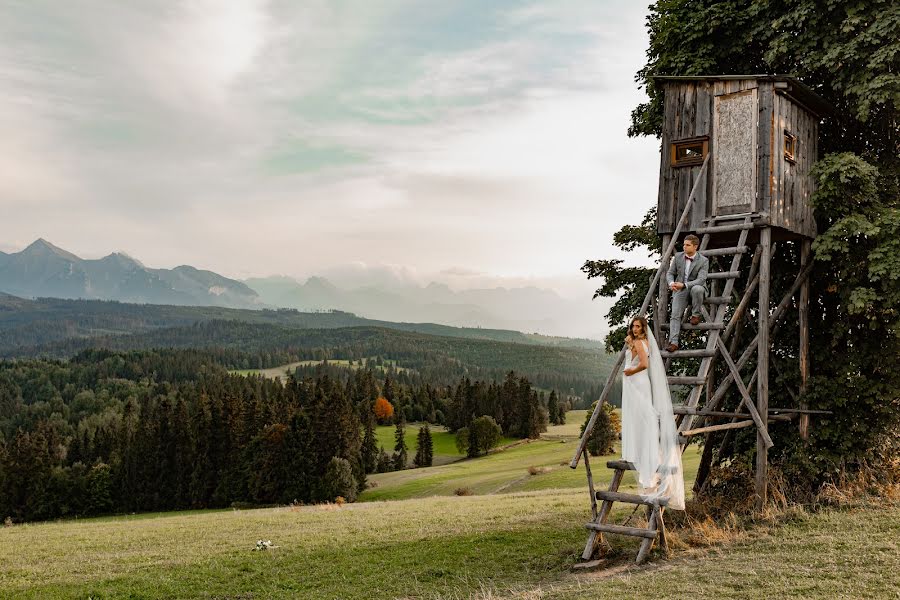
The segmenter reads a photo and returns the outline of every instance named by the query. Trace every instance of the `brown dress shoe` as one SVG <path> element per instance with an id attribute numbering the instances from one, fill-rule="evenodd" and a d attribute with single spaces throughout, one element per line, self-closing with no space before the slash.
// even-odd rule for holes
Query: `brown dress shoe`
<path id="1" fill-rule="evenodd" d="M 679 347 L 677 344 L 673 343 L 669 343 L 665 350 L 668 352 L 673 352 L 677 351 Z"/>
<path id="2" fill-rule="evenodd" d="M 698 325 L 701 321 L 701 320 L 700 316 L 695 315 L 690 317 L 690 324 L 694 326 Z"/>

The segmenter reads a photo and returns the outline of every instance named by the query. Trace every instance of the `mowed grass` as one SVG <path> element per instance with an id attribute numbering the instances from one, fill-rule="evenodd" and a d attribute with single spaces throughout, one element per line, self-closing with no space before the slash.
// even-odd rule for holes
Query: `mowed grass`
<path id="1" fill-rule="evenodd" d="M 574 575 L 570 571 L 583 546 L 589 511 L 584 493 L 575 489 L 466 497 L 444 497 L 323 507 L 188 513 L 22 525 L 0 529 L 0 597 L 37 599 L 88 598 L 467 598 L 685 598 L 896 598 L 900 590 L 900 505 L 796 515 L 788 524 L 745 534 L 737 542 L 705 549 L 680 550 L 667 562 L 654 552 L 652 564 L 639 568 L 625 566 L 638 545 L 632 538 L 613 540 L 625 559 L 613 571 Z M 278 547 L 264 552 L 251 551 L 257 539 L 269 539 Z M 614 511 L 614 520 L 621 522 L 630 511 Z"/>
<path id="2" fill-rule="evenodd" d="M 466 455 L 457 451 L 455 434 L 448 432 L 445 427 L 429 424 L 432 437 L 433 449 L 433 465 L 441 465 L 463 459 Z M 388 455 L 393 454 L 395 445 L 396 425 L 391 425 L 376 427 L 376 442 L 379 448 L 384 448 Z M 416 451 L 419 428 L 426 423 L 407 423 L 404 432 L 404 437 L 407 447 L 409 464 L 411 465 Z M 500 446 L 516 442 L 516 439 L 503 437 L 500 442 Z"/>
<path id="3" fill-rule="evenodd" d="M 655 549 L 651 564 L 638 568 L 630 566 L 638 541 L 610 535 L 617 558 L 611 569 L 579 574 L 570 572 L 583 549 L 590 512 L 583 463 L 576 471 L 567 467 L 576 446 L 574 436 L 548 430 L 549 439 L 535 440 L 483 457 L 434 467 L 370 476 L 379 486 L 364 492 L 362 502 L 338 507 L 334 505 L 236 511 L 194 511 L 20 525 L 0 529 L 0 598 L 56 599 L 67 598 L 200 598 L 204 599 L 307 598 L 519 598 L 566 599 L 654 597 L 661 598 L 895 598 L 900 596 L 900 506 L 895 504 L 813 514 L 797 513 L 786 523 L 736 535 L 735 541 L 708 548 L 678 548 L 668 561 Z M 607 487 L 610 475 L 604 460 L 612 457 L 595 457 L 591 462 L 597 487 Z M 689 447 L 684 460 L 687 480 L 693 480 L 699 453 Z M 616 505 L 611 521 L 621 523 L 631 515 L 631 506 Z M 278 547 L 261 553 L 252 550 L 257 539 L 270 540 Z M 468 487 L 477 495 L 456 497 L 455 488 Z M 584 414 L 559 427 L 580 426 Z M 627 475 L 624 488 L 633 488 L 633 476 Z"/>
<path id="4" fill-rule="evenodd" d="M 569 411 L 566 425 L 552 426 L 542 439 L 516 443 L 501 451 L 473 459 L 465 459 L 428 468 L 415 469 L 370 475 L 369 480 L 373 487 L 361 494 L 361 501 L 389 500 L 454 495 L 459 489 L 477 495 L 559 489 L 566 490 L 577 488 L 587 492 L 586 474 L 583 462 L 574 470 L 568 466 L 577 447 L 578 433 L 587 411 Z M 612 474 L 606 467 L 606 461 L 620 458 L 617 453 L 604 457 L 595 457 L 591 460 L 592 472 L 597 489 L 608 487 Z M 699 460 L 698 447 L 692 446 L 685 451 L 683 464 L 688 490 L 695 476 Z M 629 473 L 624 480 L 621 489 L 635 489 L 634 476 Z M 390 430 L 391 448 L 393 447 L 393 430 Z M 530 472 L 530 467 L 535 467 L 536 475 Z"/>

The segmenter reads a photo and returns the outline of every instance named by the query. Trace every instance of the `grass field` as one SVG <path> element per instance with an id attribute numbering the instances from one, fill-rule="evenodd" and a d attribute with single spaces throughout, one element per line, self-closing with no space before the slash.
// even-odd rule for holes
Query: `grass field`
<path id="1" fill-rule="evenodd" d="M 230 373 L 247 376 L 250 375 L 261 375 L 268 378 L 281 378 L 285 377 L 292 371 L 298 367 L 305 366 L 312 366 L 322 364 L 322 360 L 304 360 L 266 369 L 239 369 L 229 370 Z M 408 371 L 409 369 L 397 366 L 397 361 L 383 359 L 383 366 L 372 366 L 371 368 L 376 371 L 386 371 L 389 366 L 393 366 L 395 370 L 399 372 Z M 329 365 L 352 369 L 357 369 L 361 368 L 358 360 L 351 365 L 349 360 L 332 359 L 328 361 Z"/>
<path id="2" fill-rule="evenodd" d="M 606 572 L 574 575 L 569 570 L 583 546 L 588 508 L 583 492 L 575 489 L 464 497 L 441 497 L 348 505 L 341 507 L 181 513 L 16 526 L 0 529 L 0 597 L 41 599 L 78 598 L 210 598 L 225 599 L 288 598 L 574 598 L 725 598 L 896 598 L 900 591 L 900 506 L 798 514 L 784 526 L 760 529 L 724 546 L 679 551 L 671 561 L 658 560 L 642 568 L 622 567 Z M 270 539 L 278 547 L 264 552 L 251 551 L 257 539 Z M 635 541 L 621 542 L 622 553 L 633 553 Z"/>
<path id="3" fill-rule="evenodd" d="M 463 459 L 466 455 L 459 452 L 456 447 L 455 435 L 449 432 L 442 426 L 429 425 L 431 431 L 433 447 L 433 464 L 437 466 Z M 395 444 L 395 426 L 377 426 L 376 431 L 376 442 L 379 448 L 383 447 L 388 454 L 392 455 Z M 407 423 L 404 434 L 404 438 L 407 446 L 410 466 L 415 455 L 419 428 L 425 423 Z M 503 437 L 498 445 L 502 446 L 516 442 L 516 439 Z"/>
<path id="4" fill-rule="evenodd" d="M 566 425 L 550 427 L 541 439 L 512 445 L 505 450 L 475 459 L 467 459 L 439 466 L 371 475 L 368 479 L 374 486 L 362 494 L 360 501 L 390 500 L 452 495 L 459 489 L 466 488 L 475 495 L 573 488 L 586 490 L 586 476 L 583 464 L 573 471 L 568 465 L 575 451 L 580 426 L 586 415 L 586 411 L 569 411 Z M 592 462 L 595 484 L 598 488 L 608 485 L 611 475 L 605 467 L 606 460 L 616 459 L 617 455 L 595 458 Z M 685 453 L 683 464 L 687 481 L 693 481 L 699 459 L 696 447 L 689 447 Z M 633 478 L 627 476 L 622 489 L 633 489 Z M 450 446 L 455 454 L 452 435 L 442 432 Z M 388 435 L 393 448 L 393 428 L 380 435 Z M 533 475 L 529 471 L 529 467 L 537 467 L 539 472 Z M 407 436 L 409 447 L 414 448 L 414 438 L 411 444 Z M 435 451 L 437 456 L 437 436 L 435 436 Z"/>
<path id="5" fill-rule="evenodd" d="M 900 506 L 893 505 L 809 514 L 798 512 L 780 526 L 765 526 L 738 535 L 730 542 L 706 548 L 686 548 L 674 531 L 675 556 L 665 562 L 656 550 L 651 563 L 639 568 L 628 566 L 638 543 L 631 538 L 612 538 L 618 560 L 610 569 L 574 575 L 570 570 L 580 555 L 590 512 L 583 467 L 573 471 L 567 465 L 584 411 L 540 439 L 483 457 L 432 467 L 371 476 L 378 486 L 363 493 L 362 503 L 236 511 L 192 511 L 19 525 L 0 529 L 0 598 L 56 599 L 169 598 L 231 599 L 286 598 L 518 598 L 565 599 L 653 597 L 662 598 L 812 598 L 898 598 L 900 586 Z M 592 461 L 598 488 L 610 479 L 602 458 Z M 684 463 L 687 478 L 692 479 L 698 459 L 696 451 L 688 450 Z M 276 547 L 260 553 L 252 550 L 257 540 L 271 540 Z M 632 512 L 626 508 L 613 512 L 613 522 L 623 522 Z M 454 496 L 457 487 L 469 487 L 475 496 Z M 530 466 L 547 468 L 531 476 Z"/>

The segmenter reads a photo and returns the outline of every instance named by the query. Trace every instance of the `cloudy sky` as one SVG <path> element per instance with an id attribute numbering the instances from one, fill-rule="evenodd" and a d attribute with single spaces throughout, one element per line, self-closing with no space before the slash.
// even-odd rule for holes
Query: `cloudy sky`
<path id="1" fill-rule="evenodd" d="M 655 200 L 658 171 L 658 141 L 625 137 L 630 110 L 644 97 L 632 80 L 647 47 L 644 2 L 430 0 L 121 2 L 6 0 L 0 8 L 0 248 L 15 252 L 40 236 L 87 259 L 122 250 L 155 268 L 189 264 L 235 277 L 388 271 L 419 280 L 441 279 L 459 287 L 530 282 L 589 300 L 592 286 L 578 270 L 585 258 L 617 256 L 610 248 L 612 233 L 624 223 L 636 223 Z"/>

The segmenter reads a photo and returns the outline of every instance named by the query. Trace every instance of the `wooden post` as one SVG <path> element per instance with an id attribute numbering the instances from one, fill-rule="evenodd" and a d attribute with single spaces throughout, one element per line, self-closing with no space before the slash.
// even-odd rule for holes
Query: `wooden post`
<path id="1" fill-rule="evenodd" d="M 763 429 L 757 433 L 756 480 L 755 484 L 757 499 L 757 508 L 761 510 L 767 503 L 767 463 L 768 447 L 762 433 L 767 428 L 768 406 L 768 370 L 770 341 L 769 336 L 769 310 L 771 274 L 771 227 L 763 227 L 760 232 L 760 242 L 762 249 L 760 264 L 758 327 L 757 368 L 757 411 L 762 421 Z"/>
<path id="2" fill-rule="evenodd" d="M 667 322 L 668 310 L 668 293 L 669 291 L 665 276 L 661 275 L 658 284 L 658 297 L 654 319 L 657 325 L 655 332 L 658 344 L 660 348 L 664 348 L 666 344 L 662 338 L 662 324 Z M 662 248 L 668 248 L 671 238 L 671 234 L 664 234 L 662 237 Z M 668 269 L 669 264 L 661 265 L 662 268 Z"/>
<path id="3" fill-rule="evenodd" d="M 809 320 L 808 316 L 809 298 L 809 277 L 801 283 L 799 301 L 799 367 L 801 380 L 800 385 L 800 409 L 808 408 L 804 396 L 806 392 L 810 373 L 809 338 Z M 811 241 L 805 237 L 801 242 L 801 270 L 809 263 L 811 258 Z M 801 439 L 808 440 L 809 414 L 801 414 L 799 419 Z"/>

